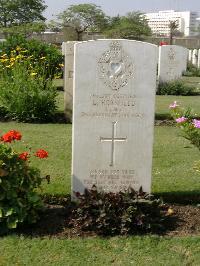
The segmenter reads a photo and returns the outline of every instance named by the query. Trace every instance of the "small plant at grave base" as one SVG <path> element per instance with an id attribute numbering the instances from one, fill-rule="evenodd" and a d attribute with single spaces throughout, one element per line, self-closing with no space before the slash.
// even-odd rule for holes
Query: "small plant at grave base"
<path id="1" fill-rule="evenodd" d="M 185 139 L 189 140 L 191 144 L 198 148 L 199 152 L 200 150 L 200 119 L 198 119 L 196 114 L 189 108 L 186 109 L 181 107 L 175 100 L 174 103 L 170 104 L 169 107 L 171 111 L 172 116 L 176 122 L 178 127 L 180 127 L 182 134 L 182 135 Z M 194 169 L 199 172 L 200 172 L 200 161 L 195 163 Z"/>
<path id="2" fill-rule="evenodd" d="M 131 188 L 125 192 L 113 193 L 98 192 L 96 186 L 94 186 L 89 190 L 85 190 L 85 194 L 75 193 L 77 202 L 72 212 L 72 216 L 70 220 L 70 225 L 82 231 L 92 231 L 101 235 L 122 235 L 155 232 L 161 232 L 165 230 L 164 224 L 166 220 L 171 214 L 168 213 L 168 207 L 160 202 L 162 201 L 153 198 L 153 196 L 143 192 L 141 188 L 138 193 Z"/>
<path id="3" fill-rule="evenodd" d="M 16 141 L 19 141 L 23 138 L 20 132 L 13 130 L 9 131 L 0 137 L 0 234 L 6 233 L 9 229 L 13 229 L 24 222 L 30 223 L 34 223 L 38 218 L 38 211 L 42 208 L 43 204 L 41 198 L 35 190 L 40 187 L 43 178 L 41 177 L 40 172 L 37 168 L 34 168 L 29 165 L 29 161 L 31 156 L 31 150 L 20 153 L 15 151 L 12 144 Z M 35 152 L 34 156 L 41 158 L 47 158 L 48 154 L 45 150 L 40 150 Z"/>

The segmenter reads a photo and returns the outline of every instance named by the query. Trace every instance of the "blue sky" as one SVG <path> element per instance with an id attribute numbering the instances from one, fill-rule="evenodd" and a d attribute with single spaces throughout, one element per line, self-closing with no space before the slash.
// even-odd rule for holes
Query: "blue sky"
<path id="1" fill-rule="evenodd" d="M 46 4 L 48 7 L 44 14 L 47 19 L 55 19 L 55 15 L 65 10 L 69 6 L 73 4 L 88 3 L 94 3 L 100 6 L 107 15 L 111 15 L 113 16 L 118 14 L 122 15 L 130 11 L 141 11 L 145 12 L 156 11 L 160 10 L 173 9 L 183 11 L 187 10 L 194 11 L 200 11 L 200 0 L 45 0 Z"/>

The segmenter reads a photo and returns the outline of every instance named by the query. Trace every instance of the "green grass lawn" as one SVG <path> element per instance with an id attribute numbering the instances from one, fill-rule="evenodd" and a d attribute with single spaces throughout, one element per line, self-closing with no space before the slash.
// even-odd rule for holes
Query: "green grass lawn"
<path id="1" fill-rule="evenodd" d="M 192 108 L 195 112 L 197 114 L 200 116 L 200 96 L 163 96 L 157 95 L 156 98 L 156 109 L 155 107 L 156 118 L 166 118 L 170 117 L 170 112 L 168 106 L 169 108 L 170 103 L 176 101 L 183 107 L 188 107 Z"/>
<path id="2" fill-rule="evenodd" d="M 11 236 L 0 239 L 0 266 L 12 265 L 23 266 L 21 265 L 34 266 L 84 266 L 100 266 L 104 265 L 123 266 L 135 265 L 142 266 L 163 266 L 168 265 L 172 266 L 185 265 L 198 266 L 200 259 L 200 237 L 194 237 L 171 238 L 157 237 L 116 237 L 105 239 L 100 238 L 74 239 L 67 239 L 63 240 L 54 238 L 50 239 L 41 239 L 37 238 L 31 239 L 14 236 Z"/>
<path id="3" fill-rule="evenodd" d="M 200 88 L 200 77 L 188 77 L 184 76 L 186 77 L 182 77 L 182 79 L 187 85 L 191 85 L 197 88 Z"/>
<path id="4" fill-rule="evenodd" d="M 154 193 L 165 193 L 169 192 L 178 193 L 185 192 L 200 191 L 200 175 L 193 170 L 193 165 L 194 161 L 200 160 L 200 155 L 197 149 L 189 145 L 188 141 L 179 136 L 179 129 L 174 127 L 168 127 L 155 127 L 154 155 L 153 156 L 153 184 L 152 189 Z M 27 124 L 11 122 L 7 123 L 0 123 L 0 129 L 4 132 L 10 129 L 15 129 L 22 132 L 24 142 L 30 144 L 34 149 L 43 148 L 48 150 L 50 155 L 47 160 L 40 160 L 36 158 L 33 158 L 33 165 L 39 167 L 44 175 L 50 174 L 52 180 L 50 185 L 44 184 L 42 193 L 63 195 L 69 193 L 70 193 L 71 151 L 71 125 L 63 124 Z M 23 144 L 17 144 L 22 152 L 24 150 Z"/>
<path id="5" fill-rule="evenodd" d="M 147 236 L 119 237 L 106 238 L 94 237 L 87 238 L 61 239 L 44 237 L 42 238 L 37 237 L 33 238 L 11 234 L 11 235 L 0 238 L 0 266 L 27 265 L 33 266 L 76 265 L 84 266 L 103 265 L 153 265 L 168 265 L 172 266 L 183 265 L 199 265 L 200 257 L 200 236 L 188 237 L 169 237 Z M 164 126 L 166 127 L 155 127 L 155 135 L 153 159 L 153 173 L 152 192 L 163 195 L 168 194 L 177 198 L 183 198 L 189 194 L 195 195 L 200 193 L 200 175 L 193 170 L 193 162 L 200 159 L 200 155 L 197 149 L 189 145 L 187 141 L 180 137 L 178 128 Z M 0 132 L 1 134 L 11 129 L 22 131 L 24 143 L 16 143 L 17 148 L 24 152 L 25 148 L 24 146 L 26 142 L 34 149 L 43 148 L 49 150 L 49 158 L 42 160 L 33 157 L 32 164 L 40 168 L 43 175 L 51 174 L 51 182 L 48 186 L 45 182 L 40 193 L 52 195 L 65 195 L 70 193 L 71 151 L 71 125 L 63 124 L 25 124 L 12 122 L 0 123 Z M 169 96 L 159 96 L 157 99 L 157 107 L 159 111 L 168 111 L 167 107 L 172 100 L 177 99 Z M 198 105 L 199 97 L 182 97 L 185 103 L 194 107 L 200 108 Z M 63 93 L 59 94 L 60 111 L 63 111 Z"/>

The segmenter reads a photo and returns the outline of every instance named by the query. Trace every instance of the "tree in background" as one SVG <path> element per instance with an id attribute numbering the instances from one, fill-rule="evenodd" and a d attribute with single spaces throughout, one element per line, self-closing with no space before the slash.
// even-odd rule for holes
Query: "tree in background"
<path id="1" fill-rule="evenodd" d="M 138 12 L 128 12 L 126 16 L 122 16 L 120 17 L 119 15 L 110 19 L 110 21 L 109 26 L 105 29 L 104 34 L 105 32 L 106 37 L 115 38 L 133 39 L 137 39 L 137 40 L 142 38 L 142 36 L 147 36 L 151 35 L 151 30 L 144 15 L 142 13 Z"/>
<path id="2" fill-rule="evenodd" d="M 44 4 L 44 0 L 0 0 L 0 30 L 3 32 L 8 34 L 17 33 L 19 28 L 19 31 L 24 31 L 22 30 L 26 29 L 30 31 L 34 31 L 41 30 L 41 24 L 43 28 L 44 26 L 45 25 L 41 23 L 45 21 L 44 15 L 43 17 L 42 12 L 46 9 L 46 5 Z"/>
<path id="3" fill-rule="evenodd" d="M 78 41 L 82 40 L 82 37 L 83 33 L 90 32 L 97 32 L 101 31 L 107 26 L 108 18 L 104 13 L 100 7 L 94 4 L 80 4 L 76 5 L 72 5 L 64 11 L 57 16 L 58 20 L 59 20 L 58 24 L 60 28 L 64 28 L 68 27 L 75 31 L 77 36 Z M 54 29 L 57 28 L 55 24 L 55 23 L 50 22 L 54 25 Z"/>

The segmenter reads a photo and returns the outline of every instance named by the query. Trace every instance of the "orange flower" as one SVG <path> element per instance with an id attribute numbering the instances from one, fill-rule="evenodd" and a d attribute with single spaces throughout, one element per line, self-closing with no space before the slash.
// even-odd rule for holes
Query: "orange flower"
<path id="1" fill-rule="evenodd" d="M 48 156 L 48 152 L 42 149 L 39 149 L 35 154 L 35 156 L 41 158 L 42 159 L 43 158 L 47 158 Z"/>

